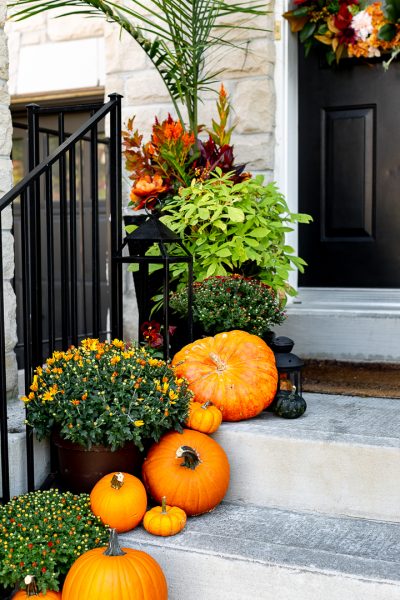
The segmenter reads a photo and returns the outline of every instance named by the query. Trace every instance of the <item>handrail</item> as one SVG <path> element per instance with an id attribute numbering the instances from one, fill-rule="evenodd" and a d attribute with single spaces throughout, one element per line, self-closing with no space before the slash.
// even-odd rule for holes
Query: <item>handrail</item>
<path id="1" fill-rule="evenodd" d="M 108 114 L 110 110 L 117 102 L 118 94 L 109 94 L 110 100 L 73 134 L 29 173 L 13 188 L 0 199 L 0 211 L 4 210 L 13 200 L 19 196 L 24 189 L 37 179 L 62 156 L 66 154 L 68 150 L 88 132 L 93 126 L 99 122 Z"/>
<path id="2" fill-rule="evenodd" d="M 109 94 L 109 101 L 99 108 L 97 104 L 83 107 L 91 114 L 90 118 L 65 140 L 64 116 L 74 111 L 64 107 L 42 109 L 39 105 L 28 105 L 28 148 L 30 172 L 0 199 L 0 462 L 2 486 L 0 502 L 6 502 L 10 497 L 10 469 L 8 448 L 5 328 L 2 241 L 2 211 L 20 197 L 20 225 L 15 224 L 14 246 L 20 249 L 21 274 L 18 306 L 23 308 L 20 321 L 23 331 L 25 382 L 25 394 L 29 393 L 34 368 L 43 363 L 43 343 L 46 342 L 46 354 L 51 355 L 55 348 L 76 344 L 80 335 L 122 337 L 122 265 L 112 259 L 121 243 L 122 229 L 121 186 L 121 98 L 120 94 Z M 44 133 L 38 122 L 40 115 L 58 113 L 59 147 L 39 163 L 39 133 Z M 99 174 L 98 143 L 106 144 L 108 169 L 104 174 L 107 184 L 107 205 L 109 212 L 104 219 L 99 209 L 99 186 L 103 181 Z M 27 491 L 35 490 L 33 430 L 28 424 L 26 429 Z M 82 322 L 82 308 L 79 301 L 82 285 L 91 287 L 92 304 L 89 318 L 86 323 L 86 308 Z M 87 178 L 83 178 L 82 157 L 76 158 L 84 140 L 89 142 L 88 160 L 85 164 L 89 172 Z M 98 139 L 98 124 L 109 115 L 110 136 L 108 140 Z M 84 227 L 90 224 L 90 233 L 84 246 L 80 244 L 85 232 Z M 53 189 L 59 188 L 59 202 L 53 203 Z M 57 324 L 62 326 L 61 344 L 56 326 L 56 315 L 60 316 Z M 47 330 L 42 315 L 46 300 L 47 306 Z M 101 286 L 105 283 L 107 287 L 106 300 L 102 300 Z M 61 275 L 60 284 L 56 279 L 57 268 Z M 81 186 L 83 180 L 87 184 L 86 193 Z M 83 198 L 90 200 L 83 210 Z M 80 273 L 84 274 L 83 285 L 80 281 Z M 102 241 L 107 240 L 107 247 L 101 246 Z M 56 243 L 60 252 L 55 253 Z M 105 259 L 110 267 L 107 271 Z"/>

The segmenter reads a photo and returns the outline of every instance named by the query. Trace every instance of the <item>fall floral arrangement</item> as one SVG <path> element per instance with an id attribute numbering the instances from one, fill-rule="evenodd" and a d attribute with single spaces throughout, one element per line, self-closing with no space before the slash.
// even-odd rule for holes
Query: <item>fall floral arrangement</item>
<path id="1" fill-rule="evenodd" d="M 272 326 L 281 324 L 286 316 L 280 300 L 271 287 L 256 279 L 246 278 L 237 274 L 229 276 L 214 276 L 207 278 L 201 282 L 195 282 L 193 286 L 193 318 L 195 323 L 200 323 L 205 333 L 213 335 L 217 333 L 234 329 L 240 329 L 256 335 L 263 336 Z M 171 295 L 170 306 L 177 313 L 182 316 L 187 315 L 187 290 L 183 289 Z"/>
<path id="2" fill-rule="evenodd" d="M 106 545 L 108 531 L 98 518 L 91 513 L 89 494 L 75 495 L 69 492 L 61 493 L 54 489 L 46 491 L 38 491 L 16 497 L 6 504 L 0 507 L 0 584 L 9 587 L 17 585 L 24 588 L 24 578 L 29 575 L 33 576 L 38 589 L 44 593 L 49 590 L 57 591 L 60 587 L 61 580 L 77 557 L 86 551 L 98 546 Z"/>
<path id="3" fill-rule="evenodd" d="M 61 437 L 89 448 L 93 445 L 103 445 L 115 449 L 132 440 L 141 450 L 143 438 L 158 441 L 162 434 L 169 430 L 181 430 L 186 418 L 191 395 L 184 380 L 176 377 L 173 368 L 162 360 L 151 356 L 143 347 L 131 346 L 118 339 L 109 342 L 90 338 L 82 341 L 78 347 L 72 347 L 65 352 L 55 351 L 42 367 L 36 368 L 28 396 L 23 397 L 27 411 L 27 422 L 35 429 L 39 439 L 47 437 L 56 429 Z"/>
<path id="4" fill-rule="evenodd" d="M 180 120 L 175 120 L 169 115 L 162 123 L 156 118 L 149 141 L 143 143 L 143 136 L 134 127 L 134 118 L 130 119 L 122 133 L 125 162 L 125 166 L 133 183 L 130 195 L 130 206 L 135 210 L 146 208 L 152 211 L 158 203 L 162 205 L 177 193 L 180 187 L 188 187 L 193 178 L 205 179 L 218 167 L 225 173 L 230 172 L 235 180 L 250 176 L 243 173 L 244 165 L 234 165 L 233 147 L 230 142 L 233 128 L 227 129 L 230 106 L 227 94 L 222 84 L 217 103 L 219 121 L 212 120 L 212 130 L 206 130 L 208 137 L 204 142 L 196 138 L 193 132 L 186 130 Z M 200 126 L 200 132 L 204 129 Z"/>
<path id="5" fill-rule="evenodd" d="M 400 44 L 400 26 L 398 22 L 399 16 L 396 3 L 389 0 L 384 7 L 383 3 L 377 2 L 367 4 L 361 0 L 295 0 L 296 7 L 283 15 L 290 23 L 292 32 L 299 32 L 300 40 L 304 45 L 306 54 L 315 46 L 324 46 L 326 50 L 326 58 L 329 64 L 339 60 L 344 57 L 360 57 L 369 58 L 378 57 L 382 54 L 392 53 L 392 58 L 399 52 Z"/>

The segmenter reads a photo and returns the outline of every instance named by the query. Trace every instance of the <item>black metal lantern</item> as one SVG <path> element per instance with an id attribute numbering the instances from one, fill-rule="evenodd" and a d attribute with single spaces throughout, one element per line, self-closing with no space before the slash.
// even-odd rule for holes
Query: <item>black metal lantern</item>
<path id="1" fill-rule="evenodd" d="M 291 352 L 295 342 L 289 338 L 284 336 L 275 337 L 270 344 L 271 349 L 274 351 L 279 380 L 277 394 L 280 391 L 291 391 L 294 386 L 298 395 L 302 395 L 302 374 L 301 370 L 304 365 L 303 361 L 298 356 Z"/>
<path id="2" fill-rule="evenodd" d="M 148 310 L 148 305 L 150 300 L 148 287 L 149 281 L 149 268 L 151 264 L 162 264 L 162 292 L 163 332 L 164 342 L 163 349 L 165 361 L 170 359 L 169 307 L 170 287 L 170 265 L 176 263 L 186 263 L 188 267 L 188 315 L 187 324 L 189 341 L 193 341 L 193 300 L 192 296 L 193 276 L 193 258 L 184 245 L 180 237 L 160 221 L 156 215 L 149 213 L 147 218 L 132 232 L 126 236 L 116 260 L 128 264 L 137 263 L 139 267 L 136 290 L 138 295 L 139 319 L 139 331 L 145 310 Z M 158 248 L 158 255 L 148 255 L 147 252 L 154 243 Z M 123 250 L 127 245 L 129 254 L 123 256 Z"/>

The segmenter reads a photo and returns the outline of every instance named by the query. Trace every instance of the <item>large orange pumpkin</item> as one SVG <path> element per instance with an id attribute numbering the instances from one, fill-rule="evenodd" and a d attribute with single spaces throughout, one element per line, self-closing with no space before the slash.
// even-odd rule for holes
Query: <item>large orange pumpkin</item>
<path id="1" fill-rule="evenodd" d="M 235 330 L 198 340 L 186 346 L 175 355 L 172 361 L 177 376 L 186 378 L 197 402 L 201 403 L 211 400 L 221 410 L 224 421 L 237 421 L 247 419 L 257 415 L 272 403 L 277 389 L 278 376 L 273 352 L 261 338 L 243 331 Z"/>
<path id="2" fill-rule="evenodd" d="M 164 495 L 168 498 L 169 504 L 183 509 L 187 515 L 191 516 L 201 514 L 212 510 L 219 504 L 225 495 L 229 485 L 230 469 L 228 460 L 224 451 L 218 443 L 207 435 L 196 431 L 185 429 L 182 434 L 177 432 L 170 432 L 163 436 L 160 441 L 152 446 L 144 462 L 142 469 L 144 481 L 152 496 L 160 504 Z"/>
<path id="3" fill-rule="evenodd" d="M 93 513 L 97 516 L 101 518 L 102 522 L 117 530 L 120 533 L 128 531 L 135 527 L 140 523 L 147 508 L 147 496 L 145 488 L 142 482 L 136 477 L 127 473 L 112 473 L 106 475 L 99 480 L 94 487 L 90 495 L 91 508 Z"/>
<path id="4" fill-rule="evenodd" d="M 25 600 L 28 598 L 42 598 L 46 600 L 61 600 L 61 592 L 49 591 L 45 593 L 39 592 L 35 581 L 34 577 L 30 575 L 27 575 L 24 580 L 25 586 L 26 584 L 26 589 L 18 591 L 13 597 L 13 600 Z"/>
<path id="5" fill-rule="evenodd" d="M 63 587 L 62 600 L 167 600 L 168 596 L 166 579 L 158 563 L 149 555 L 145 552 L 128 548 L 120 548 L 116 531 L 112 529 L 110 535 L 110 540 L 108 548 L 97 548 L 90 550 L 79 557 L 72 566 L 67 575 Z"/>

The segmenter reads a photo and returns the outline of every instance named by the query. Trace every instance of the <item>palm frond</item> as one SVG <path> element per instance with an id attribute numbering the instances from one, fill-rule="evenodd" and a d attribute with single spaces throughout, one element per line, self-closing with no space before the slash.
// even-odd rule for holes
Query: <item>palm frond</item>
<path id="1" fill-rule="evenodd" d="M 179 102 L 187 107 L 190 128 L 197 134 L 197 110 L 199 99 L 199 91 L 210 90 L 219 72 L 206 69 L 205 57 L 215 45 L 237 47 L 232 39 L 226 40 L 226 34 L 233 30 L 265 30 L 242 22 L 237 26 L 228 24 L 223 21 L 224 17 L 235 15 L 242 17 L 265 16 L 269 12 L 259 0 L 246 0 L 239 2 L 227 2 L 223 0 L 132 0 L 129 5 L 110 0 L 14 0 L 9 5 L 13 20 L 22 20 L 46 11 L 65 8 L 61 16 L 80 14 L 91 17 L 100 15 L 115 23 L 134 38 L 151 60 L 163 79 L 179 117 L 182 121 Z M 224 31 L 221 35 L 215 35 L 216 30 Z"/>

